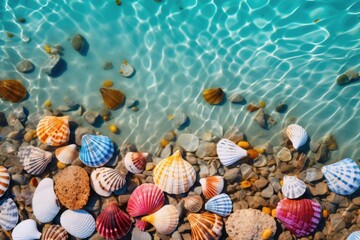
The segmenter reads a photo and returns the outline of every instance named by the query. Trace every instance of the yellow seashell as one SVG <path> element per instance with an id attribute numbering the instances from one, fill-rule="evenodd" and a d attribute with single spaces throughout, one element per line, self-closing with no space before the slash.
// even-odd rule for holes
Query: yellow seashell
<path id="1" fill-rule="evenodd" d="M 103 81 L 103 82 L 102 86 L 105 87 L 112 87 L 113 85 L 113 81 L 111 80 L 107 80 Z"/>
<path id="2" fill-rule="evenodd" d="M 47 108 L 49 108 L 53 105 L 52 104 L 51 100 L 47 99 L 44 103 L 43 105 Z"/>
<path id="3" fill-rule="evenodd" d="M 168 116 L 168 120 L 172 120 L 174 118 L 174 114 L 169 114 Z"/>
<path id="4" fill-rule="evenodd" d="M 238 146 L 244 149 L 248 149 L 250 146 L 249 142 L 245 141 L 239 141 L 237 144 Z"/>
<path id="5" fill-rule="evenodd" d="M 262 99 L 259 104 L 260 108 L 265 108 L 265 103 Z"/>
<path id="6" fill-rule="evenodd" d="M 163 139 L 160 141 L 160 145 L 163 147 L 166 147 L 168 145 L 169 141 L 165 139 Z"/>
<path id="7" fill-rule="evenodd" d="M 49 54 L 51 54 L 51 48 L 47 43 L 44 47 L 45 52 Z"/>
<path id="8" fill-rule="evenodd" d="M 330 215 L 329 214 L 328 210 L 324 209 L 322 212 L 322 216 L 325 218 L 326 218 Z"/>
<path id="9" fill-rule="evenodd" d="M 268 207 L 263 207 L 262 209 L 262 213 L 263 212 L 266 214 L 271 215 L 271 211 L 272 212 L 270 208 Z"/>
<path id="10" fill-rule="evenodd" d="M 125 99 L 125 95 L 119 90 L 107 88 L 100 88 L 99 90 L 102 96 L 104 104 L 107 109 L 113 110 L 119 107 L 123 104 Z"/>
<path id="11" fill-rule="evenodd" d="M 272 209 L 271 214 L 271 215 L 274 219 L 276 216 L 276 209 Z"/>
<path id="12" fill-rule="evenodd" d="M 27 91 L 20 81 L 14 80 L 0 80 L 0 97 L 7 101 L 11 101 L 13 103 L 17 103 L 22 101 L 26 97 L 27 93 Z"/>
<path id="13" fill-rule="evenodd" d="M 202 94 L 203 94 L 203 97 L 208 104 L 216 105 L 220 103 L 223 99 L 225 94 L 221 88 L 211 88 L 209 89 L 205 89 Z"/>
<path id="14" fill-rule="evenodd" d="M 264 230 L 262 234 L 262 238 L 263 240 L 267 240 L 270 239 L 273 234 L 272 230 L 267 228 L 267 229 Z"/>
<path id="15" fill-rule="evenodd" d="M 244 189 L 251 187 L 251 185 L 252 185 L 250 181 L 245 180 L 241 182 L 241 183 L 242 188 L 246 188 Z"/>
<path id="16" fill-rule="evenodd" d="M 109 125 L 109 127 L 108 127 L 111 132 L 113 133 L 117 133 L 118 131 L 118 129 L 116 125 L 112 124 L 113 125 Z"/>

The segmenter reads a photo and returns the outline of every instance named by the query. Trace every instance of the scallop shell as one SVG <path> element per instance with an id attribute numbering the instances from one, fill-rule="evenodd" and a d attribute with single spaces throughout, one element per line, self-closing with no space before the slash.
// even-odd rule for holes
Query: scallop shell
<path id="1" fill-rule="evenodd" d="M 204 202 L 201 196 L 197 195 L 192 195 L 194 196 L 189 196 L 183 199 L 184 201 L 184 205 L 185 209 L 186 209 L 191 212 L 199 212 L 203 206 Z"/>
<path id="2" fill-rule="evenodd" d="M 7 170 L 4 166 L 0 166 L 0 197 L 4 195 L 4 194 L 7 190 L 9 186 L 10 182 L 10 176 Z"/>
<path id="3" fill-rule="evenodd" d="M 160 188 L 153 184 L 149 184 L 145 183 L 136 188 L 130 196 L 127 205 L 127 211 L 131 217 L 136 217 L 140 216 L 154 213 L 160 209 L 164 205 L 165 199 L 164 193 L 162 192 Z"/>
<path id="4" fill-rule="evenodd" d="M 141 220 L 147 221 L 148 222 L 152 224 L 160 234 L 169 234 L 173 232 L 176 228 L 178 224 L 179 220 L 179 214 L 175 206 L 171 205 L 166 205 L 161 208 L 161 209 L 154 213 L 150 215 L 141 218 Z"/>
<path id="5" fill-rule="evenodd" d="M 306 189 L 306 185 L 303 181 L 299 179 L 295 176 L 284 176 L 283 180 L 282 191 L 283 194 L 286 198 L 293 199 L 297 198 L 301 196 L 305 193 Z"/>
<path id="6" fill-rule="evenodd" d="M 17 207 L 15 203 L 11 198 L 9 198 L 2 200 L 0 203 L 0 225 L 3 229 L 8 231 L 14 228 L 16 225 L 18 221 L 18 211 Z"/>
<path id="7" fill-rule="evenodd" d="M 313 200 L 307 199 L 293 200 L 285 198 L 278 203 L 276 210 L 276 216 L 284 225 L 287 229 L 298 237 L 306 236 L 312 233 L 315 229 L 320 221 L 321 207 L 319 203 Z"/>
<path id="8" fill-rule="evenodd" d="M 125 61 L 120 67 L 120 74 L 125 77 L 130 77 L 134 72 L 134 68 L 129 64 Z"/>
<path id="9" fill-rule="evenodd" d="M 71 164 L 79 155 L 79 151 L 78 153 L 76 144 L 71 144 L 66 146 L 58 148 L 55 151 L 55 155 L 57 159 L 61 162 L 65 164 Z"/>
<path id="10" fill-rule="evenodd" d="M 215 240 L 219 239 L 222 235 L 223 224 L 222 217 L 219 216 L 213 213 L 206 212 L 198 214 L 194 213 L 187 214 L 187 218 L 190 224 L 192 240 Z"/>
<path id="11" fill-rule="evenodd" d="M 286 134 L 291 141 L 293 145 L 294 148 L 297 149 L 301 147 L 301 146 L 305 144 L 308 138 L 308 134 L 306 132 L 304 128 L 303 129 L 300 125 L 294 124 L 292 124 L 288 126 L 286 130 Z"/>
<path id="12" fill-rule="evenodd" d="M 37 126 L 36 132 L 38 137 L 41 142 L 51 146 L 59 146 L 64 144 L 68 142 L 69 140 L 70 135 L 69 122 L 69 116 L 56 117 L 57 116 L 44 116 L 39 122 Z"/>
<path id="13" fill-rule="evenodd" d="M 70 234 L 75 237 L 80 238 L 86 238 L 92 235 L 92 234 L 95 230 L 96 225 L 93 216 L 84 210 L 80 209 L 81 210 L 67 210 L 63 212 L 60 218 L 60 222 L 62 227 Z"/>
<path id="14" fill-rule="evenodd" d="M 120 172 L 115 169 L 105 167 L 101 167 L 92 172 L 90 178 L 91 182 L 90 182 L 92 187 L 98 195 L 105 196 L 105 197 L 110 196 L 112 192 L 117 190 L 121 188 L 125 185 L 126 181 L 126 177 L 121 174 Z"/>
<path id="15" fill-rule="evenodd" d="M 111 158 L 114 152 L 114 149 L 113 144 L 109 137 L 100 135 L 95 135 L 85 134 L 82 138 L 82 146 L 80 152 L 80 160 L 86 165 L 92 167 L 99 167 L 105 165 Z"/>
<path id="16" fill-rule="evenodd" d="M 202 187 L 202 192 L 205 197 L 210 198 L 211 198 L 220 194 L 223 189 L 224 185 L 224 180 L 222 176 L 209 176 L 211 177 L 201 178 L 199 181 Z"/>
<path id="17" fill-rule="evenodd" d="M 134 224 L 136 228 L 140 229 L 141 231 L 145 231 L 145 230 L 147 227 L 149 223 L 138 218 L 135 218 L 135 224 Z"/>
<path id="18" fill-rule="evenodd" d="M 54 191 L 54 183 L 52 179 L 50 178 L 44 178 L 44 179 L 40 181 L 40 182 L 35 190 L 32 200 L 32 206 L 33 212 L 35 216 L 40 222 L 45 223 L 49 222 L 53 220 L 60 210 L 60 205 Z"/>
<path id="19" fill-rule="evenodd" d="M 228 166 L 243 158 L 247 157 L 247 151 L 243 149 L 231 141 L 227 139 L 221 139 L 217 144 L 217 152 L 219 159 L 224 166 Z"/>
<path id="20" fill-rule="evenodd" d="M 229 216 L 232 210 L 232 202 L 230 198 L 227 194 L 223 193 L 210 199 L 205 205 L 205 209 L 207 210 L 223 217 Z"/>
<path id="21" fill-rule="evenodd" d="M 64 240 L 68 239 L 68 234 L 64 228 L 59 225 L 51 225 L 48 227 L 44 227 L 42 234 L 41 240 Z"/>
<path id="22" fill-rule="evenodd" d="M 24 170 L 30 174 L 34 175 L 38 175 L 42 173 L 46 168 L 49 163 L 51 162 L 52 158 L 52 153 L 33 146 L 28 146 L 20 149 L 18 153 L 19 158 L 21 163 L 22 163 Z"/>
<path id="23" fill-rule="evenodd" d="M 105 207 L 105 208 L 96 219 L 96 229 L 99 234 L 103 237 L 107 239 L 118 239 L 123 237 L 129 232 L 131 225 L 131 221 L 130 217 L 126 213 L 119 209 L 116 203 L 111 203 Z"/>
<path id="24" fill-rule="evenodd" d="M 346 240 L 360 240 L 360 231 L 356 231 L 356 232 L 351 233 Z"/>
<path id="25" fill-rule="evenodd" d="M 328 184 L 330 190 L 337 194 L 342 195 L 349 195 L 355 192 L 360 186 L 360 170 L 357 164 L 350 158 L 346 158 L 338 162 L 323 167 L 322 172 Z"/>
<path id="26" fill-rule="evenodd" d="M 210 89 L 205 89 L 202 94 L 203 94 L 203 97 L 208 104 L 216 105 L 222 102 L 223 99 L 225 95 L 222 89 L 220 88 L 208 88 Z"/>
<path id="27" fill-rule="evenodd" d="M 135 174 L 140 173 L 145 169 L 146 163 L 147 158 L 149 154 L 148 153 L 136 152 L 129 152 L 125 155 L 124 162 L 125 166 L 130 172 Z"/>
<path id="28" fill-rule="evenodd" d="M 196 178 L 196 172 L 192 165 L 183 159 L 179 150 L 177 150 L 174 154 L 160 161 L 156 166 L 153 171 L 154 183 L 162 190 L 170 194 L 179 194 L 187 192 L 191 188 L 195 182 Z"/>
<path id="29" fill-rule="evenodd" d="M 100 88 L 99 90 L 103 100 L 104 104 L 107 109 L 113 110 L 119 107 L 124 104 L 125 97 L 124 93 L 119 90 L 115 89 L 105 88 Z"/>
<path id="30" fill-rule="evenodd" d="M 37 226 L 35 221 L 31 219 L 28 219 L 21 222 L 14 228 L 12 232 L 12 236 L 13 240 L 23 240 L 36 239 L 40 239 L 41 233 L 38 231 Z"/>
<path id="31" fill-rule="evenodd" d="M 16 103 L 20 102 L 26 98 L 27 92 L 26 88 L 24 87 L 20 81 L 14 80 L 1 80 L 0 83 L 0 97 L 7 101 L 12 101 L 10 102 Z"/>

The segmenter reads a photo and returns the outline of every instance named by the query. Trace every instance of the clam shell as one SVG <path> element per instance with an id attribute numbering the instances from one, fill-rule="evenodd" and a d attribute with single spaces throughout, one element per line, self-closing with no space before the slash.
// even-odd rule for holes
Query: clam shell
<path id="1" fill-rule="evenodd" d="M 82 138 L 82 146 L 80 152 L 80 160 L 86 165 L 92 167 L 99 167 L 105 165 L 111 158 L 114 152 L 114 149 L 113 144 L 109 137 L 100 135 L 95 135 L 85 134 Z"/>
<path id="2" fill-rule="evenodd" d="M 199 212 L 203 206 L 204 202 L 201 196 L 197 195 L 192 195 L 194 196 L 189 196 L 183 199 L 184 201 L 184 205 L 185 209 L 186 209 L 191 212 Z"/>
<path id="3" fill-rule="evenodd" d="M 80 238 L 86 238 L 92 235 L 92 234 L 95 230 L 96 225 L 93 216 L 84 210 L 80 209 L 81 210 L 67 210 L 63 212 L 60 218 L 60 222 L 62 227 L 70 234 L 75 237 Z"/>
<path id="4" fill-rule="evenodd" d="M 216 105 L 222 102 L 223 99 L 225 95 L 222 89 L 220 88 L 208 88 L 210 89 L 205 89 L 202 94 L 203 94 L 203 97 L 208 104 Z"/>
<path id="5" fill-rule="evenodd" d="M 227 139 L 221 139 L 217 144 L 217 152 L 219 159 L 224 166 L 228 166 L 243 158 L 247 157 L 247 151 L 243 149 L 231 141 Z"/>
<path id="6" fill-rule="evenodd" d="M 298 237 L 302 237 L 311 234 L 315 229 L 320 221 L 321 207 L 319 203 L 313 200 L 307 199 L 293 200 L 285 198 L 279 202 L 276 208 L 276 216 L 284 225 L 287 229 Z"/>
<path id="7" fill-rule="evenodd" d="M 15 203 L 11 198 L 9 198 L 1 200 L 0 205 L 0 225 L 3 229 L 8 231 L 14 228 L 16 225 L 18 221 L 18 211 L 17 207 Z"/>
<path id="8" fill-rule="evenodd" d="M 360 240 L 360 231 L 356 231 L 356 232 L 351 233 L 346 240 Z"/>
<path id="9" fill-rule="evenodd" d="M 99 90 L 103 100 L 104 104 L 107 109 L 113 110 L 123 105 L 125 98 L 125 97 L 124 93 L 119 90 L 107 88 L 100 88 Z"/>
<path id="10" fill-rule="evenodd" d="M 57 116 L 45 116 L 38 123 L 36 131 L 38 138 L 41 142 L 51 146 L 59 146 L 64 144 L 68 142 L 69 140 L 70 135 L 69 122 L 69 116 L 56 117 Z"/>
<path id="11" fill-rule="evenodd" d="M 187 192 L 191 188 L 195 182 L 196 178 L 196 172 L 192 165 L 183 159 L 179 150 L 177 150 L 174 154 L 160 161 L 155 167 L 153 171 L 154 183 L 162 190 L 170 194 L 179 194 Z"/>
<path id="12" fill-rule="evenodd" d="M 205 205 L 205 209 L 207 210 L 223 217 L 229 216 L 232 210 L 232 202 L 230 198 L 227 194 L 223 193 L 210 199 Z"/>
<path id="13" fill-rule="evenodd" d="M 51 225 L 48 227 L 44 227 L 42 234 L 41 240 L 64 240 L 68 239 L 68 234 L 64 228 L 59 225 Z"/>
<path id="14" fill-rule="evenodd" d="M 134 72 L 134 68 L 129 64 L 125 62 L 126 63 L 123 63 L 120 67 L 120 74 L 125 77 L 130 77 Z"/>
<path id="15" fill-rule="evenodd" d="M 224 185 L 224 180 L 222 176 L 209 176 L 211 177 L 201 178 L 199 181 L 202 187 L 202 192 L 206 198 L 211 198 L 220 194 L 223 189 Z"/>
<path id="16" fill-rule="evenodd" d="M 0 97 L 7 101 L 12 101 L 10 102 L 16 103 L 21 102 L 26 97 L 27 93 L 26 89 L 22 84 L 20 81 L 14 80 L 0 80 Z"/>
<path id="17" fill-rule="evenodd" d="M 360 170 L 357 164 L 350 158 L 346 158 L 338 162 L 323 167 L 322 172 L 328 184 L 330 190 L 337 194 L 342 195 L 349 195 L 355 192 L 360 186 Z"/>
<path id="18" fill-rule="evenodd" d="M 196 213 L 191 213 L 187 215 L 187 218 L 190 224 L 192 240 L 215 240 L 219 239 L 222 235 L 223 224 L 222 217 L 219 216 L 213 213 L 206 212 L 198 214 Z"/>
<path id="19" fill-rule="evenodd" d="M 171 205 L 166 205 L 161 208 L 161 209 L 154 213 L 150 215 L 141 218 L 141 220 L 147 221 L 148 222 L 152 224 L 160 234 L 169 234 L 173 232 L 176 228 L 178 224 L 179 220 L 179 215 L 177 210 L 175 206 Z"/>
<path id="20" fill-rule="evenodd" d="M 292 124 L 287 127 L 286 132 L 287 137 L 289 138 L 292 143 L 294 148 L 297 149 L 303 145 L 305 144 L 308 139 L 308 135 L 305 130 L 305 129 L 300 126 L 301 125 L 294 124 Z"/>
<path id="21" fill-rule="evenodd" d="M 31 219 L 28 219 L 21 222 L 14 228 L 12 232 L 12 236 L 13 240 L 23 240 L 36 239 L 40 239 L 41 233 L 38 231 L 37 226 L 35 221 Z"/>
<path id="22" fill-rule="evenodd" d="M 4 194 L 7 190 L 9 186 L 10 182 L 10 176 L 7 170 L 4 166 L 0 166 L 0 197 L 4 195 Z"/>
<path id="23" fill-rule="evenodd" d="M 38 175 L 42 173 L 46 168 L 49 163 L 51 162 L 52 158 L 52 153 L 33 146 L 26 146 L 28 147 L 24 147 L 19 150 L 18 154 L 20 161 L 23 165 L 24 170 L 30 174 L 34 175 Z"/>
<path id="24" fill-rule="evenodd" d="M 71 144 L 66 146 L 58 148 L 55 151 L 55 155 L 57 159 L 61 162 L 65 164 L 71 164 L 79 155 L 79 151 L 78 153 L 76 144 Z"/>
<path id="25" fill-rule="evenodd" d="M 299 197 L 303 195 L 305 193 L 306 189 L 306 185 L 303 181 L 299 179 L 295 176 L 284 176 L 283 181 L 282 192 L 285 197 L 290 199 L 294 199 Z"/>
<path id="26" fill-rule="evenodd" d="M 105 196 L 105 197 L 110 196 L 112 192 L 117 190 L 121 188 L 125 185 L 126 181 L 126 177 L 121 174 L 120 172 L 115 169 L 104 167 L 102 167 L 97 169 L 91 173 L 90 182 L 92 187 L 98 195 Z"/>
<path id="27" fill-rule="evenodd" d="M 148 157 L 148 153 L 136 152 L 129 152 L 125 155 L 124 162 L 125 166 L 130 172 L 135 174 L 140 173 L 145 169 L 147 157 Z"/>

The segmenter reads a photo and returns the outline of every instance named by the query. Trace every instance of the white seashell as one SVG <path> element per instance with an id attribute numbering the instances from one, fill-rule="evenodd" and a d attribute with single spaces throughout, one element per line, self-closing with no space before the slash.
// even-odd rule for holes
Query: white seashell
<path id="1" fill-rule="evenodd" d="M 57 159 L 61 162 L 65 164 L 71 164 L 79 155 L 79 151 L 78 153 L 76 144 L 71 144 L 66 146 L 58 148 L 55 151 L 55 155 Z"/>
<path id="2" fill-rule="evenodd" d="M 9 186 L 10 182 L 10 176 L 7 170 L 4 166 L 0 166 L 0 197 L 4 195 L 4 194 L 7 190 Z"/>
<path id="3" fill-rule="evenodd" d="M 285 197 L 290 199 L 294 199 L 299 197 L 303 195 L 305 193 L 306 189 L 306 185 L 303 181 L 299 179 L 295 176 L 284 176 L 283 181 L 282 192 Z"/>
<path id="4" fill-rule="evenodd" d="M 227 139 L 221 139 L 217 144 L 217 153 L 219 158 L 221 162 L 224 166 L 228 166 L 234 163 L 242 158 L 247 157 L 247 151 L 243 149 L 231 141 Z"/>
<path id="5" fill-rule="evenodd" d="M 207 210 L 223 217 L 229 216 L 232 210 L 232 202 L 230 198 L 227 194 L 223 193 L 210 199 L 205 205 L 205 209 Z"/>
<path id="6" fill-rule="evenodd" d="M 96 225 L 95 220 L 92 215 L 85 211 L 86 210 L 79 209 L 81 210 L 67 210 L 63 212 L 60 218 L 60 221 L 61 225 L 68 233 L 77 238 L 86 238 L 92 235 L 92 234 L 95 230 Z"/>
<path id="7" fill-rule="evenodd" d="M 146 221 L 152 224 L 160 234 L 169 234 L 173 232 L 176 228 L 178 224 L 179 220 L 179 214 L 175 206 L 171 205 L 165 205 L 160 209 L 156 212 L 150 215 L 141 218 L 141 220 Z"/>
<path id="8" fill-rule="evenodd" d="M 125 166 L 130 172 L 135 174 L 140 173 L 145 169 L 146 163 L 147 158 L 149 154 L 148 153 L 136 152 L 129 152 L 125 155 L 124 162 Z"/>
<path id="9" fill-rule="evenodd" d="M 101 196 L 105 197 L 110 196 L 112 192 L 118 190 L 124 186 L 126 182 L 126 178 L 120 172 L 115 169 L 104 167 L 102 167 L 97 169 L 91 173 L 90 181 L 91 185 L 95 192 Z"/>
<path id="10" fill-rule="evenodd" d="M 201 178 L 199 181 L 201 185 L 202 189 L 202 193 L 203 193 L 205 197 L 210 198 L 220 194 L 223 189 L 224 185 L 224 180 L 222 176 L 209 176 L 211 177 Z"/>
<path id="11" fill-rule="evenodd" d="M 308 135 L 305 130 L 305 129 L 300 126 L 301 125 L 294 124 L 292 124 L 287 127 L 286 132 L 287 137 L 291 140 L 292 143 L 294 148 L 297 149 L 303 145 L 305 144 L 308 139 Z"/>
<path id="12" fill-rule="evenodd" d="M 13 240 L 25 240 L 40 239 L 41 233 L 38 231 L 37 226 L 35 221 L 31 219 L 28 219 L 21 222 L 14 228 L 12 232 L 12 236 Z"/>
<path id="13" fill-rule="evenodd" d="M 7 198 L 7 199 L 2 200 L 0 204 L 0 225 L 3 229 L 8 231 L 14 228 L 16 225 L 18 221 L 18 211 L 17 207 L 15 203 L 11 198 Z"/>
<path id="14" fill-rule="evenodd" d="M 40 174 L 46 169 L 47 165 L 51 162 L 52 158 L 52 153 L 33 146 L 26 146 L 28 147 L 21 148 L 18 153 L 19 159 L 20 157 L 20 162 L 23 164 L 24 170 L 28 172 L 29 174 L 36 175 Z"/>
<path id="15" fill-rule="evenodd" d="M 56 215 L 57 215 L 60 210 L 60 206 L 57 198 L 54 191 L 54 183 L 52 179 L 48 178 L 43 178 L 45 179 L 41 180 L 39 184 L 35 190 L 32 200 L 32 206 L 33 212 L 35 216 L 40 222 L 45 223 L 52 221 Z"/>
<path id="16" fill-rule="evenodd" d="M 354 231 L 356 232 L 352 232 L 348 237 L 346 240 L 360 240 L 360 231 Z"/>
<path id="17" fill-rule="evenodd" d="M 125 61 L 124 61 L 120 68 L 120 74 L 124 76 L 125 77 L 129 77 L 133 74 L 134 70 L 134 68 L 129 64 Z"/>

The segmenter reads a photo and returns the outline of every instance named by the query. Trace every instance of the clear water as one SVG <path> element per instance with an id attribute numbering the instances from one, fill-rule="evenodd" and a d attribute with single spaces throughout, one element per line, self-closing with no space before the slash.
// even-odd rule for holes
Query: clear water
<path id="1" fill-rule="evenodd" d="M 205 1 L 183 0 L 156 2 L 148 0 L 140 1 L 123 0 L 121 6 L 116 6 L 115 1 L 59 0 L 2 0 L 0 4 L 0 79 L 19 79 L 25 84 L 30 95 L 29 99 L 21 103 L 33 113 L 43 108 L 44 100 L 51 99 L 54 109 L 63 104 L 63 96 L 70 96 L 89 110 L 98 110 L 103 106 L 98 89 L 106 79 L 114 80 L 114 88 L 121 89 L 128 98 L 135 98 L 140 101 L 138 113 L 124 107 L 112 112 L 113 119 L 96 130 L 110 136 L 118 145 L 125 141 L 136 144 L 140 150 L 154 152 L 163 133 L 173 128 L 167 116 L 180 108 L 190 117 L 190 125 L 184 130 L 200 134 L 209 130 L 216 134 L 221 134 L 231 126 L 236 126 L 246 133 L 252 145 L 260 145 L 270 140 L 274 145 L 282 142 L 281 131 L 292 120 L 304 127 L 313 140 L 318 140 L 328 133 L 332 133 L 337 139 L 339 150 L 333 152 L 332 158 L 336 160 L 348 157 L 358 159 L 360 155 L 360 93 L 360 81 L 346 86 L 335 85 L 337 76 L 349 69 L 360 70 L 360 2 L 356 0 L 318 0 L 314 1 L 256 0 L 239 1 L 225 0 Z M 228 102 L 220 106 L 207 105 L 202 97 L 202 89 L 221 86 L 228 96 L 239 91 L 249 103 L 258 103 L 262 99 L 266 104 L 265 112 L 276 118 L 277 124 L 269 130 L 262 130 L 253 120 L 254 113 L 249 113 L 244 105 L 235 105 Z M 63 57 L 67 64 L 67 70 L 55 79 L 40 72 L 40 67 L 48 57 L 44 50 L 45 44 L 60 45 L 65 49 Z M 82 56 L 71 47 L 71 37 L 80 32 L 90 44 L 87 56 Z M 36 65 L 35 71 L 29 74 L 23 74 L 16 71 L 15 66 L 22 58 L 28 59 Z M 122 77 L 118 71 L 124 58 L 136 68 L 136 74 L 130 79 Z M 1 101 L 0 110 L 8 112 L 19 105 Z M 279 103 L 286 103 L 290 107 L 285 114 L 276 113 L 275 108 Z M 118 124 L 122 134 L 116 135 L 109 132 L 107 126 L 113 123 Z M 101 67 L 107 61 L 112 61 L 115 67 L 108 72 Z M 72 119 L 82 121 L 84 126 L 90 126 L 72 112 Z M 27 19 L 24 25 L 15 21 L 18 16 Z M 14 33 L 14 38 L 7 38 L 6 32 Z M 27 37 L 32 38 L 28 44 L 22 41 Z"/>

